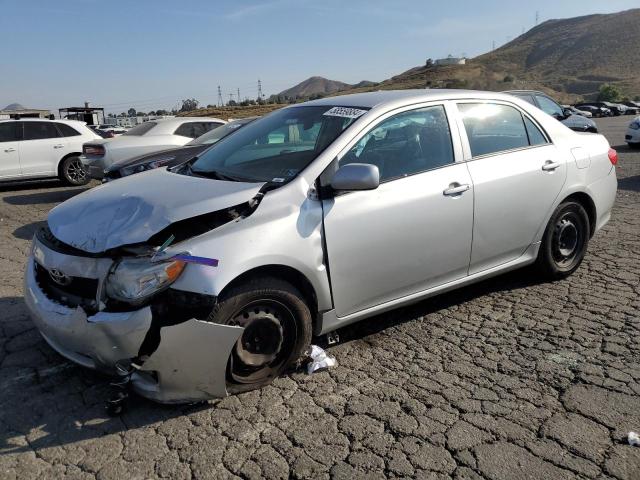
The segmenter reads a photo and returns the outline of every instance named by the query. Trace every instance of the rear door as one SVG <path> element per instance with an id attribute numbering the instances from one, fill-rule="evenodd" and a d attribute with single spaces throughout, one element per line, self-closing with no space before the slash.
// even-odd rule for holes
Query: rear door
<path id="1" fill-rule="evenodd" d="M 464 162 L 456 162 L 454 151 L 462 152 L 457 141 L 455 151 L 444 105 L 434 105 L 391 115 L 381 121 L 353 143 L 329 170 L 348 163 L 372 163 L 380 170 L 381 185 L 375 190 L 340 193 L 323 201 L 324 225 L 334 301 L 337 315 L 341 317 L 465 277 L 468 271 L 473 218 L 473 191 L 469 173 Z"/>
<path id="2" fill-rule="evenodd" d="M 521 256 L 531 244 L 536 233 L 549 216 L 551 208 L 565 183 L 567 168 L 565 161 L 539 125 L 529 116 L 514 105 L 501 102 L 458 102 L 461 129 L 466 135 L 467 162 L 474 187 L 474 213 L 473 242 L 469 275 L 515 260 Z"/>
<path id="3" fill-rule="evenodd" d="M 21 170 L 19 152 L 18 131 L 17 129 L 19 122 L 11 121 L 0 122 L 0 179 L 6 179 L 21 177 Z"/>
<path id="4" fill-rule="evenodd" d="M 20 144 L 20 159 L 23 176 L 52 176 L 57 175 L 57 168 L 59 160 L 66 154 L 66 142 L 57 129 L 54 122 L 44 121 L 23 121 L 23 140 Z"/>

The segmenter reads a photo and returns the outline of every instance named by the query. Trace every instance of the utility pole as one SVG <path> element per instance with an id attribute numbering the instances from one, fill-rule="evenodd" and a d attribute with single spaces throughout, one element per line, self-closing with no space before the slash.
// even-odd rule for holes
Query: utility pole
<path id="1" fill-rule="evenodd" d="M 240 91 L 238 87 L 237 92 L 237 98 L 238 104 L 239 104 L 241 100 L 240 97 Z"/>
<path id="2" fill-rule="evenodd" d="M 263 98 L 262 87 L 261 81 L 262 80 L 258 79 L 258 98 L 261 99 Z"/>
<path id="3" fill-rule="evenodd" d="M 539 22 L 539 11 L 536 11 L 535 20 L 535 25 L 537 26 Z"/>
<path id="4" fill-rule="evenodd" d="M 218 98 L 217 102 L 218 106 L 224 106 L 224 103 L 220 86 L 217 87 L 218 94 Z"/>

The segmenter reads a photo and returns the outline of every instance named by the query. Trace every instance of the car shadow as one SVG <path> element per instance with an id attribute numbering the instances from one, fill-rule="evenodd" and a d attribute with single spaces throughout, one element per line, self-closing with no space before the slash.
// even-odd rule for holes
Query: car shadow
<path id="1" fill-rule="evenodd" d="M 46 221 L 38 221 L 34 222 L 20 226 L 13 231 L 13 237 L 24 240 L 31 240 L 36 232 L 41 228 L 46 225 Z"/>
<path id="2" fill-rule="evenodd" d="M 90 189 L 88 187 L 80 188 L 76 187 L 63 190 L 57 190 L 19 195 L 6 196 L 3 200 L 12 205 L 29 205 L 55 203 L 59 203 L 69 199 L 78 194 Z"/>
<path id="3" fill-rule="evenodd" d="M 430 314 L 464 303 L 489 294 L 525 288 L 547 282 L 531 267 L 527 267 L 506 273 L 468 286 L 435 296 L 412 305 L 399 308 L 371 318 L 364 322 L 359 322 L 342 328 L 338 331 L 341 343 L 345 341 L 356 340 L 381 332 L 387 329 Z M 326 346 L 326 339 L 319 338 L 321 346 Z"/>
<path id="4" fill-rule="evenodd" d="M 640 174 L 635 176 L 627 177 L 618 179 L 618 190 L 622 190 L 636 192 L 640 192 Z"/>
<path id="5" fill-rule="evenodd" d="M 60 180 L 56 179 L 47 179 L 43 180 L 31 180 L 15 182 L 15 181 L 10 182 L 6 182 L 0 183 L 0 192 L 5 192 L 27 190 L 39 189 L 46 188 L 53 188 L 62 186 L 66 186 Z"/>

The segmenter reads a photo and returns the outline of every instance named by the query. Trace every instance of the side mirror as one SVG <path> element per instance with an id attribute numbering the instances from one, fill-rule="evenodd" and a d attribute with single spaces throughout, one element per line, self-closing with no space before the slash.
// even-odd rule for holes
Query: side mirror
<path id="1" fill-rule="evenodd" d="M 566 108 L 564 108 L 563 111 L 564 117 L 567 118 L 573 115 L 573 113 L 570 109 Z"/>
<path id="2" fill-rule="evenodd" d="M 335 173 L 331 182 L 331 186 L 334 190 L 343 191 L 372 190 L 377 188 L 380 182 L 379 177 L 380 177 L 378 167 L 374 165 L 361 163 L 351 163 L 340 167 Z"/>

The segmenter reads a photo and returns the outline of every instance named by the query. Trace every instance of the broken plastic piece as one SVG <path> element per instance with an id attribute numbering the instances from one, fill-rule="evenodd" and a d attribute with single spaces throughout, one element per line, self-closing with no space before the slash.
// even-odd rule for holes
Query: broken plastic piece
<path id="1" fill-rule="evenodd" d="M 166 250 L 171 244 L 175 239 L 175 235 L 171 234 L 164 243 L 163 243 L 152 257 L 152 261 L 156 256 L 156 255 L 160 254 Z"/>
<path id="2" fill-rule="evenodd" d="M 638 433 L 631 431 L 628 435 L 628 441 L 629 445 L 634 446 L 640 446 L 640 436 Z"/>
<path id="3" fill-rule="evenodd" d="M 336 359 L 332 356 L 328 355 L 323 349 L 315 345 L 312 345 L 309 355 L 310 360 L 306 367 L 307 367 L 307 373 L 311 374 L 317 371 L 327 369 L 336 365 Z"/>
<path id="4" fill-rule="evenodd" d="M 328 345 L 334 345 L 338 343 L 339 343 L 340 339 L 339 335 L 337 331 L 333 331 L 326 334 L 326 337 Z"/>
<path id="5" fill-rule="evenodd" d="M 180 254 L 173 257 L 174 260 L 179 260 L 188 263 L 193 263 L 215 267 L 217 267 L 219 262 L 217 259 L 202 257 L 195 256 L 183 254 Z"/>

